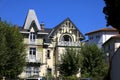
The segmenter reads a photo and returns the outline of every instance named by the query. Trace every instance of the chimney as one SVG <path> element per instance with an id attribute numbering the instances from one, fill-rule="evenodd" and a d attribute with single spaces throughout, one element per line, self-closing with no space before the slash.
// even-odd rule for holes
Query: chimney
<path id="1" fill-rule="evenodd" d="M 43 22 L 39 25 L 41 26 L 41 30 L 44 30 L 44 23 Z"/>
<path id="2" fill-rule="evenodd" d="M 17 29 L 18 29 L 18 25 L 14 25 L 14 28 Z"/>

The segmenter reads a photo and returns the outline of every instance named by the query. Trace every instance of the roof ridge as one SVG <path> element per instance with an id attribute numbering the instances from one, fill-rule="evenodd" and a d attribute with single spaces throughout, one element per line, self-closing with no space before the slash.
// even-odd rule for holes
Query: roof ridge
<path id="1" fill-rule="evenodd" d="M 87 35 L 98 32 L 103 31 L 119 31 L 115 28 L 102 28 L 97 30 L 95 30 L 87 33 L 84 35 Z"/>

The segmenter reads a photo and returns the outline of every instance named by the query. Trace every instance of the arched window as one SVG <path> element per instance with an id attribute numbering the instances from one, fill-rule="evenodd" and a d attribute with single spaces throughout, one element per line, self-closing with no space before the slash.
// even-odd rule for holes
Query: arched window
<path id="1" fill-rule="evenodd" d="M 72 40 L 72 39 L 69 35 L 65 35 L 62 37 L 62 41 L 64 41 L 71 42 Z"/>

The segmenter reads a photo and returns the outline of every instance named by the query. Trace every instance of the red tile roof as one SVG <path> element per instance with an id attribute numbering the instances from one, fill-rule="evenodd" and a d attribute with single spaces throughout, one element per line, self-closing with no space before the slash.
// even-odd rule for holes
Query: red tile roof
<path id="1" fill-rule="evenodd" d="M 120 34 L 119 34 L 115 36 L 110 37 L 113 38 L 120 38 Z"/>
<path id="2" fill-rule="evenodd" d="M 118 32 L 118 30 L 114 28 L 103 28 L 101 29 L 90 32 L 89 32 L 84 35 L 89 35 L 94 33 L 107 31 L 108 32 Z"/>

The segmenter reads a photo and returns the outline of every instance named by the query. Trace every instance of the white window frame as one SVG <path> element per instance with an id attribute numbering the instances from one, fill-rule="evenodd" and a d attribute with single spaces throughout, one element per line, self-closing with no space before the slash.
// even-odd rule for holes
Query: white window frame
<path id="1" fill-rule="evenodd" d="M 36 48 L 34 47 L 30 47 L 29 52 L 29 60 L 33 62 L 37 61 L 36 60 Z"/>
<path id="2" fill-rule="evenodd" d="M 36 33 L 34 32 L 30 32 L 29 37 L 29 41 L 31 42 L 35 42 L 36 40 Z"/>

